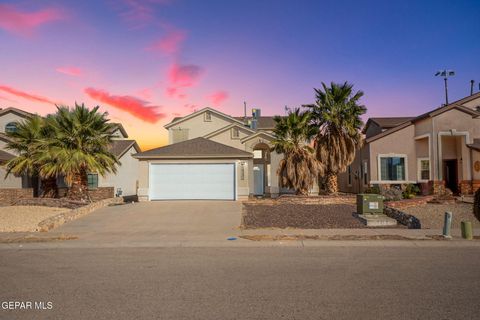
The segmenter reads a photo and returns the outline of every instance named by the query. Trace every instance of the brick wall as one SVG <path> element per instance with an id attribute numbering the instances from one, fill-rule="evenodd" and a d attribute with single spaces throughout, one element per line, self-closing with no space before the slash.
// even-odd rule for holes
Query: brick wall
<path id="1" fill-rule="evenodd" d="M 97 201 L 114 197 L 114 187 L 98 187 L 98 188 L 91 190 L 88 191 L 89 195 L 92 200 L 93 201 Z"/>
<path id="2" fill-rule="evenodd" d="M 33 196 L 33 188 L 1 188 L 0 191 L 0 205 L 10 205 L 16 201 L 16 200 L 26 198 L 32 198 Z"/>

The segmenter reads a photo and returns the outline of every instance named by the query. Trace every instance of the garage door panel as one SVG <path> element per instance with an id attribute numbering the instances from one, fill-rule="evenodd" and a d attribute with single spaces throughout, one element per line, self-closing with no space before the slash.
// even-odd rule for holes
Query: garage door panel
<path id="1" fill-rule="evenodd" d="M 235 187 L 234 164 L 150 164 L 150 200 L 176 200 L 199 199 L 212 200 L 235 200 Z"/>

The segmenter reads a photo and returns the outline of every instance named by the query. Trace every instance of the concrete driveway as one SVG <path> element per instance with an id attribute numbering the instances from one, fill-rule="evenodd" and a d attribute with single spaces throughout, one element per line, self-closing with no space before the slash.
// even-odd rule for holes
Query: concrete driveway
<path id="1" fill-rule="evenodd" d="M 229 237 L 238 235 L 238 230 L 241 220 L 241 202 L 225 201 L 160 201 L 158 202 L 145 202 L 105 207 L 77 220 L 68 223 L 50 232 L 53 233 L 62 233 L 79 236 L 79 240 L 72 241 L 81 243 L 89 242 L 89 245 L 96 244 L 100 246 L 119 245 L 125 246 L 154 245 L 159 242 L 176 245 L 180 242 L 225 240 Z"/>

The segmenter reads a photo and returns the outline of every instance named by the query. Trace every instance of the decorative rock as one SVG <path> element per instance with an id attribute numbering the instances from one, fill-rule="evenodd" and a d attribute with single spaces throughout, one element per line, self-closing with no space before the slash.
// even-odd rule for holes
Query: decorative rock
<path id="1" fill-rule="evenodd" d="M 401 224 L 406 226 L 410 229 L 421 229 L 421 223 L 419 219 L 412 215 L 403 212 L 397 209 L 390 207 L 386 206 L 384 209 L 384 213 L 388 216 L 396 220 Z"/>

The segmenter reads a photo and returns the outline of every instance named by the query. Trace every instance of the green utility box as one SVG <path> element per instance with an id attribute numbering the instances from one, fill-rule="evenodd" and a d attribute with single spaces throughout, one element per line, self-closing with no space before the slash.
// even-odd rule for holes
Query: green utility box
<path id="1" fill-rule="evenodd" d="M 362 215 L 367 214 L 383 214 L 383 196 L 376 194 L 357 194 L 357 213 Z"/>

